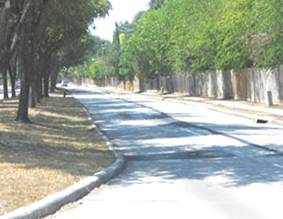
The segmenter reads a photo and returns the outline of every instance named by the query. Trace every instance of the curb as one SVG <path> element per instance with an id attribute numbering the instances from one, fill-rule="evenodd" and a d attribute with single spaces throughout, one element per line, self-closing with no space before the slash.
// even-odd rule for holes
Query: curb
<path id="1" fill-rule="evenodd" d="M 281 126 L 283 125 L 283 121 L 279 120 L 272 116 L 268 115 L 263 115 L 261 116 L 256 114 L 254 115 L 248 114 L 250 113 L 245 113 L 236 111 L 231 108 L 223 106 L 217 106 L 207 103 L 201 103 L 190 101 L 174 99 L 169 98 L 164 100 L 167 100 L 165 101 L 180 103 L 188 105 L 203 105 L 207 108 L 214 111 L 224 113 L 226 114 L 238 116 L 243 118 L 248 119 L 256 123 L 259 123 L 256 121 L 260 120 L 267 121 L 263 123 L 267 123 L 275 125 L 279 125 Z"/>
<path id="2" fill-rule="evenodd" d="M 225 114 L 238 116 L 243 118 L 248 119 L 253 122 L 257 123 L 258 120 L 262 120 L 269 124 L 283 126 L 283 121 L 282 121 L 271 115 L 265 115 L 261 116 L 256 114 L 254 115 L 248 114 L 250 113 L 245 113 L 236 111 L 231 108 L 223 106 L 219 106 L 207 103 L 197 102 L 196 101 L 184 100 L 176 98 L 165 97 L 153 95 L 143 94 L 139 94 L 141 95 L 149 97 L 160 100 L 171 102 L 184 104 L 186 105 L 199 106 L 201 105 L 211 110 L 218 112 L 225 113 Z"/>
<path id="3" fill-rule="evenodd" d="M 7 214 L 0 217 L 0 219 L 36 219 L 44 217 L 53 214 L 65 205 L 76 201 L 84 197 L 95 188 L 105 183 L 120 173 L 124 168 L 126 164 L 124 157 L 120 154 L 115 151 L 112 144 L 108 139 L 99 129 L 95 130 L 98 131 L 106 142 L 106 145 L 114 152 L 116 159 L 110 166 L 98 172 L 92 176 L 88 177 L 73 185 L 60 192 L 58 192 L 43 199 L 28 206 L 20 208 Z M 94 122 L 90 115 L 88 110 L 87 109 L 88 119 L 94 123 Z M 96 127 L 93 124 L 92 127 Z M 83 106 L 85 105 L 80 102 Z"/>

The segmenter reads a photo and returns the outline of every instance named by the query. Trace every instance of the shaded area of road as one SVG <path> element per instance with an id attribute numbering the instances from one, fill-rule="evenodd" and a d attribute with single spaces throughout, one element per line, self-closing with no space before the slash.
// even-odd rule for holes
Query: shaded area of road
<path id="1" fill-rule="evenodd" d="M 79 207 L 67 212 L 57 215 L 58 218 L 92 218 L 96 216 L 103 218 L 117 217 L 122 218 L 189 218 L 258 218 L 281 218 L 281 208 L 280 204 L 283 200 L 283 158 L 280 153 L 269 151 L 268 138 L 282 132 L 282 128 L 278 126 L 263 126 L 249 123 L 245 120 L 236 117 L 218 114 L 210 110 L 193 108 L 189 109 L 182 105 L 172 103 L 168 104 L 161 101 L 154 101 L 148 98 L 128 95 L 121 97 L 114 95 L 108 95 L 97 90 L 75 92 L 75 96 L 82 101 L 94 118 L 97 124 L 114 143 L 118 151 L 126 156 L 128 160 L 128 167 L 120 176 L 96 191 L 84 199 Z M 278 148 L 282 147 L 282 141 L 278 138 L 273 140 L 272 144 Z M 208 127 L 219 132 L 224 132 L 225 135 L 218 134 L 199 127 Z M 259 138 L 265 138 L 264 142 L 257 141 L 253 142 L 255 134 Z M 194 126 L 180 125 L 185 123 L 195 124 Z M 262 148 L 255 147 L 253 143 L 264 147 Z M 168 116 L 172 116 L 174 120 Z"/>

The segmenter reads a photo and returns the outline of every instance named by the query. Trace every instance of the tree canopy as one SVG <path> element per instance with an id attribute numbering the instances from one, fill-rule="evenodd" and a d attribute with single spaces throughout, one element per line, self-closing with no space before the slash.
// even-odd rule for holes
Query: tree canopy
<path id="1" fill-rule="evenodd" d="M 119 75 L 123 75 L 123 78 L 131 79 L 137 76 L 150 79 L 154 78 L 159 75 L 167 75 L 174 72 L 185 73 L 195 73 L 213 69 L 239 69 L 251 67 L 274 67 L 283 64 L 283 48 L 282 44 L 283 36 L 283 7 L 282 0 L 273 0 L 269 1 L 259 0 L 172 0 L 168 1 L 164 0 L 151 0 L 147 11 L 139 13 L 132 23 L 120 24 L 120 34 L 123 34 L 123 42 L 119 56 L 118 64 L 119 68 Z M 115 51 L 115 40 L 112 45 Z"/>
<path id="2" fill-rule="evenodd" d="M 50 80 L 55 83 L 60 69 L 80 64 L 87 60 L 91 53 L 95 48 L 95 40 L 88 32 L 88 28 L 92 23 L 94 18 L 106 16 L 111 6 L 108 0 L 84 0 L 80 1 L 74 0 L 19 0 L 15 1 L 5 0 L 10 1 L 11 7 L 5 7 L 0 9 L 0 29 L 1 33 L 0 38 L 0 69 L 5 82 L 7 71 L 19 74 L 18 76 L 11 74 L 12 78 L 19 77 L 21 80 L 21 89 L 17 121 L 28 122 L 28 105 L 30 101 L 33 108 L 43 96 L 48 97 Z M 13 86 L 16 80 L 10 80 Z M 7 91 L 7 85 L 3 88 Z"/>

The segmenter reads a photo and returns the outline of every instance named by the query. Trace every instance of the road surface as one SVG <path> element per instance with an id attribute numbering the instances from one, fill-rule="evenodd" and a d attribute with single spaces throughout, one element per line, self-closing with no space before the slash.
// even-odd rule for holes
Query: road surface
<path id="1" fill-rule="evenodd" d="M 155 100 L 141 95 L 111 95 L 95 89 L 89 90 L 75 90 L 74 95 L 84 104 L 95 119 L 97 125 L 111 140 L 115 145 L 116 150 L 126 156 L 128 162 L 127 167 L 119 176 L 100 188 L 95 190 L 81 201 L 80 205 L 72 210 L 57 213 L 54 218 L 121 218 L 125 219 L 142 218 L 158 218 L 229 219 L 283 219 L 283 185 L 283 127 L 265 124 L 256 124 L 246 119 L 213 111 L 200 107 Z"/>

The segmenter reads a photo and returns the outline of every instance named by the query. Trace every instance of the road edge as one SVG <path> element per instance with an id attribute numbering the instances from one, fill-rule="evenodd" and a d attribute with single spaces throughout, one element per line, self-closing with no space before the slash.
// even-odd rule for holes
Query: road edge
<path id="1" fill-rule="evenodd" d="M 62 191 L 55 193 L 25 207 L 20 208 L 13 211 L 0 217 L 0 219 L 36 219 L 44 217 L 52 214 L 57 212 L 61 208 L 65 205 L 79 200 L 91 192 L 95 188 L 105 183 L 111 179 L 119 174 L 125 168 L 126 162 L 123 156 L 115 151 L 113 145 L 109 139 L 95 126 L 95 122 L 91 116 L 88 110 L 84 105 L 79 99 L 75 98 L 86 110 L 88 118 L 92 123 L 92 125 L 96 130 L 102 137 L 106 142 L 106 144 L 109 148 L 114 153 L 115 157 L 115 161 L 109 166 L 98 172 L 92 176 L 90 176 L 71 186 L 66 188 Z"/>
<path id="2" fill-rule="evenodd" d="M 103 88 L 99 87 L 102 89 L 106 92 L 109 93 L 124 94 L 122 93 L 128 94 L 132 94 L 144 96 L 159 100 L 177 103 L 194 106 L 202 106 L 211 110 L 218 112 L 236 116 L 247 119 L 257 124 L 259 120 L 265 121 L 263 122 L 266 123 L 273 125 L 283 126 L 283 121 L 279 119 L 275 116 L 269 115 L 258 115 L 258 113 L 254 113 L 254 114 L 249 113 L 241 112 L 244 109 L 238 109 L 241 111 L 238 111 L 231 107 L 216 105 L 209 103 L 196 101 L 188 100 L 183 100 L 182 98 L 166 97 L 162 96 L 161 94 L 153 95 L 148 94 L 143 92 L 139 93 L 133 92 L 126 92 L 114 90 L 108 90 L 107 88 Z"/>

